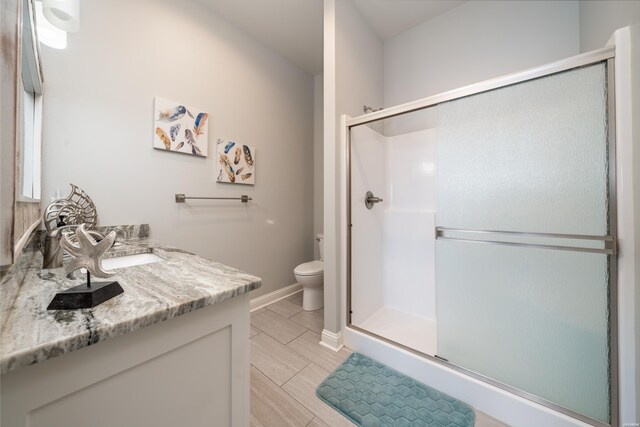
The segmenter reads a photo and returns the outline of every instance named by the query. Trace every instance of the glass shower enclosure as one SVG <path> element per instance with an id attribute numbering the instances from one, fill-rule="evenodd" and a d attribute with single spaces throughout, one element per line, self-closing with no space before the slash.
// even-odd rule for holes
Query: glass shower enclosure
<path id="1" fill-rule="evenodd" d="M 615 164 L 612 51 L 604 51 L 526 72 L 375 113 L 348 122 L 347 292 L 348 326 L 589 423 L 603 426 L 617 424 L 617 402 Z"/>

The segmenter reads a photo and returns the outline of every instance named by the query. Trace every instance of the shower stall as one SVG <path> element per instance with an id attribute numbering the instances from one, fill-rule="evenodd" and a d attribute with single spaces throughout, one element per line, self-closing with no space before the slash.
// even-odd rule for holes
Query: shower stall
<path id="1" fill-rule="evenodd" d="M 618 425 L 617 366 L 617 208 L 614 82 L 614 51 L 612 47 L 352 119 L 346 119 L 346 327 L 484 383 L 589 424 L 600 426 Z"/>

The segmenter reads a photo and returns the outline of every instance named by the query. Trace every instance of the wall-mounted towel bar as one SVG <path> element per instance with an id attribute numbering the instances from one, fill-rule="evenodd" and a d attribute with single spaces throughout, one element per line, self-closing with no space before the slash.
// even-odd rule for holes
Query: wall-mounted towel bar
<path id="1" fill-rule="evenodd" d="M 191 199 L 224 200 L 239 200 L 243 203 L 247 203 L 253 199 L 247 195 L 242 195 L 239 197 L 189 197 L 184 194 L 175 194 L 175 203 L 184 203 L 186 199 Z"/>

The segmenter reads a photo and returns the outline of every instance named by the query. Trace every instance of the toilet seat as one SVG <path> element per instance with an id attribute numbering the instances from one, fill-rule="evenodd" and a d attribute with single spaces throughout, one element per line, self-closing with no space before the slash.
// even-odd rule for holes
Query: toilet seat
<path id="1" fill-rule="evenodd" d="M 324 267 L 322 261 L 316 261 L 307 262 L 299 265 L 294 269 L 294 274 L 301 276 L 312 276 L 316 275 L 323 274 Z"/>

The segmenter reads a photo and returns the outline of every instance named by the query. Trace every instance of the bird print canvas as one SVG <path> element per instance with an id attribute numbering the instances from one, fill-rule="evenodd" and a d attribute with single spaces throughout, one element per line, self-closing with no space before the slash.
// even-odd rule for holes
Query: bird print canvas
<path id="1" fill-rule="evenodd" d="M 235 141 L 218 139 L 216 144 L 217 168 L 217 182 L 240 184 L 255 184 L 255 148 Z"/>
<path id="2" fill-rule="evenodd" d="M 154 106 L 154 136 L 153 147 L 160 150 L 169 151 L 192 155 L 198 157 L 207 157 L 208 151 L 208 132 L 209 114 L 199 109 L 156 96 Z"/>

